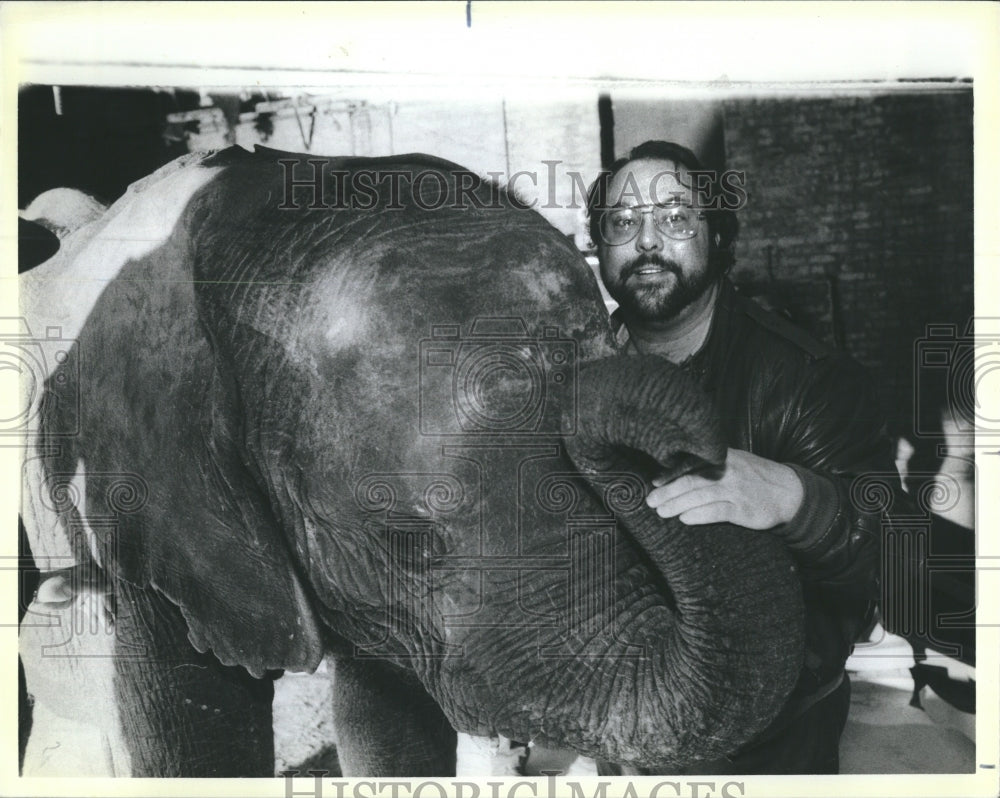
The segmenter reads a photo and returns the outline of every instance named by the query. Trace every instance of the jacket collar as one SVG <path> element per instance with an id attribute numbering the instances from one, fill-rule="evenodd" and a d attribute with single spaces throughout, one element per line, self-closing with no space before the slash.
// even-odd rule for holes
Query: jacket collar
<path id="1" fill-rule="evenodd" d="M 683 369 L 701 377 L 705 375 L 709 363 L 714 361 L 721 351 L 732 323 L 732 318 L 736 303 L 736 291 L 731 281 L 724 276 L 720 281 L 710 328 L 702 345 L 697 351 L 679 365 Z M 616 341 L 621 352 L 631 355 L 639 353 L 630 338 L 629 332 L 620 309 L 616 309 L 611 316 L 611 322 Z"/>

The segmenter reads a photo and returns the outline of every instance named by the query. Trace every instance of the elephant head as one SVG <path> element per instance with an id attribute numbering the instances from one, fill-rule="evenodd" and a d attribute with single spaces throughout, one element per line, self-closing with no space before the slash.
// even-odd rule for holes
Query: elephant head
<path id="1" fill-rule="evenodd" d="M 768 725 L 791 689 L 801 664 L 801 598 L 793 566 L 777 538 L 724 525 L 692 527 L 659 518 L 642 502 L 656 473 L 680 474 L 722 461 L 726 450 L 706 396 L 666 360 L 618 355 L 594 278 L 569 241 L 506 192 L 447 162 L 418 155 L 376 159 L 319 159 L 233 149 L 179 169 L 189 179 L 179 200 L 157 182 L 129 201 L 173 223 L 157 246 L 129 256 L 107 281 L 48 388 L 60 400 L 45 403 L 42 432 L 78 431 L 45 466 L 46 476 L 87 472 L 86 515 L 117 517 L 114 535 L 96 535 L 97 558 L 119 581 L 152 588 L 179 608 L 192 644 L 259 677 L 271 669 L 312 670 L 329 648 L 393 663 L 414 675 L 457 730 L 553 744 L 614 761 L 673 766 L 726 754 Z M 115 515 L 113 480 L 124 473 L 141 482 L 142 502 Z"/>

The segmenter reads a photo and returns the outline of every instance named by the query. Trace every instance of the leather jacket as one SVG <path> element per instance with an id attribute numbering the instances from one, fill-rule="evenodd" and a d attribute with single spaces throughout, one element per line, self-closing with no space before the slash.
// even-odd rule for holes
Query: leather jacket
<path id="1" fill-rule="evenodd" d="M 883 520 L 879 512 L 864 512 L 851 499 L 850 486 L 856 475 L 895 473 L 894 449 L 885 429 L 877 393 L 865 371 L 855 361 L 736 292 L 731 282 L 722 280 L 708 337 L 697 353 L 680 365 L 697 378 L 713 399 L 730 446 L 791 466 L 803 482 L 804 500 L 794 520 L 768 531 L 783 538 L 799 569 L 806 607 L 806 650 L 803 670 L 784 711 L 757 740 L 764 739 L 838 687 L 843 677 L 845 663 L 861 630 L 870 622 L 879 593 L 880 559 Z M 627 344 L 627 332 L 619 318 L 615 321 L 620 342 Z"/>

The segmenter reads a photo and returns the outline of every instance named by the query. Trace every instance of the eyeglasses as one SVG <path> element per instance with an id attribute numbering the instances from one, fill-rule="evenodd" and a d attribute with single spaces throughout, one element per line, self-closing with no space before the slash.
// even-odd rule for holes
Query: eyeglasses
<path id="1" fill-rule="evenodd" d="M 693 238 L 697 234 L 699 222 L 705 219 L 705 214 L 685 205 L 640 205 L 638 206 L 614 208 L 607 210 L 601 218 L 600 231 L 604 243 L 614 246 L 629 243 L 637 236 L 641 228 L 644 214 L 651 213 L 656 229 L 671 239 L 682 240 Z"/>

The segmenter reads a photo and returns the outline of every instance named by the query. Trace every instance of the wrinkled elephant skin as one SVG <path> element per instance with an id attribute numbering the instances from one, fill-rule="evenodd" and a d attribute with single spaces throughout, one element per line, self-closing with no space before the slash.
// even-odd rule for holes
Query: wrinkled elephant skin
<path id="1" fill-rule="evenodd" d="M 232 149 L 202 160 L 192 158 L 146 180 L 94 224 L 66 240 L 63 253 L 23 279 L 23 309 L 33 335 L 58 323 L 69 356 L 49 363 L 25 468 L 25 517 L 39 551 L 80 561 L 95 557 L 115 588 L 119 623 L 137 631 L 128 644 L 161 653 L 183 638 L 221 660 L 219 683 L 229 685 L 276 670 L 312 670 L 330 650 L 364 674 L 367 661 L 411 681 L 457 730 L 571 748 L 597 758 L 667 768 L 726 754 L 767 725 L 794 684 L 802 656 L 801 599 L 792 564 L 775 537 L 721 525 L 702 529 L 660 519 L 642 502 L 653 475 L 720 462 L 726 451 L 705 397 L 664 360 L 617 355 L 594 277 L 567 239 L 493 185 L 478 182 L 452 164 L 420 155 L 375 159 L 320 159 Z M 164 703 L 193 686 L 160 683 L 160 671 L 118 662 L 122 722 L 142 728 L 141 680 L 153 680 Z M 133 755 L 141 773 L 189 775 L 217 771 L 187 767 L 183 757 Z M 153 731 L 187 739 L 202 720 L 183 711 L 163 715 Z M 95 277 L 57 302 L 57 284 L 66 275 Z M 229 721 L 257 727 L 269 718 L 244 708 Z"/>

